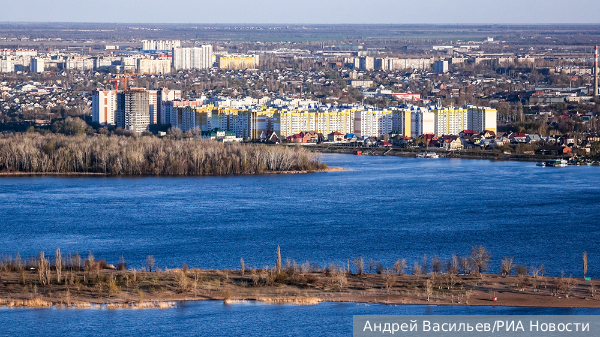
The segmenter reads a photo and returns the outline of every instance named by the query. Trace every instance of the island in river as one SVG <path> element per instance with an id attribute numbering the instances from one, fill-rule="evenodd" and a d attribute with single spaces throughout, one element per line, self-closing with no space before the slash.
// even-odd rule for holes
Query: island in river
<path id="1" fill-rule="evenodd" d="M 174 306 L 176 301 L 221 300 L 228 304 L 253 300 L 270 303 L 315 304 L 322 302 L 353 302 L 387 304 L 410 304 L 510 306 L 600 308 L 600 303 L 594 282 L 570 277 L 559 277 L 520 275 L 430 273 L 429 275 L 400 275 L 396 273 L 350 273 L 337 269 L 312 270 L 299 266 L 282 267 L 278 273 L 277 268 L 241 270 L 207 270 L 180 268 L 149 272 L 133 270 L 115 270 L 111 265 L 93 264 L 85 270 L 63 270 L 59 278 L 54 267 L 48 269 L 32 267 L 12 270 L 4 263 L 0 277 L 0 305 L 8 306 L 39 307 L 57 306 L 85 308 L 104 303 L 110 308 L 166 308 Z"/>

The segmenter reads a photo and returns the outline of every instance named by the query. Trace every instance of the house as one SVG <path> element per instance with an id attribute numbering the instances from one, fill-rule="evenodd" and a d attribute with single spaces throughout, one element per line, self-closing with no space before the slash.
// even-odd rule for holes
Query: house
<path id="1" fill-rule="evenodd" d="M 209 131 L 202 131 L 201 136 L 202 138 L 207 139 L 216 140 L 224 142 L 238 142 L 242 141 L 242 138 L 237 137 L 235 132 L 231 131 L 226 131 L 222 129 L 218 128 L 216 128 Z"/>
<path id="2" fill-rule="evenodd" d="M 268 143 L 280 144 L 280 139 L 279 137 L 274 131 L 270 130 L 265 130 L 261 133 L 260 140 L 261 142 Z"/>
<path id="3" fill-rule="evenodd" d="M 524 143 L 528 142 L 526 140 L 527 136 L 523 133 L 519 132 L 517 132 L 509 135 L 509 139 L 511 140 L 511 143 Z"/>
<path id="4" fill-rule="evenodd" d="M 494 131 L 486 130 L 479 134 L 486 138 L 496 138 L 496 135 Z"/>
<path id="5" fill-rule="evenodd" d="M 307 132 L 303 132 L 287 137 L 287 141 L 289 142 L 296 143 L 318 143 L 322 141 L 323 139 L 322 135 L 313 131 L 309 131 Z"/>
<path id="6" fill-rule="evenodd" d="M 477 134 L 478 133 L 472 130 L 464 130 L 459 133 L 460 138 L 461 137 L 471 137 Z"/>
<path id="7" fill-rule="evenodd" d="M 554 156 L 559 155 L 568 154 L 572 152 L 572 149 L 568 147 L 557 145 L 559 146 L 551 145 L 543 145 L 538 148 L 535 152 L 536 155 L 543 155 Z"/>
<path id="8" fill-rule="evenodd" d="M 528 134 L 526 138 L 526 142 L 529 143 L 537 142 L 541 141 L 541 139 L 540 135 L 536 134 Z"/>
<path id="9" fill-rule="evenodd" d="M 345 139 L 344 135 L 341 133 L 336 131 L 331 133 L 327 136 L 328 141 L 333 142 L 343 142 Z"/>
<path id="10" fill-rule="evenodd" d="M 344 140 L 351 142 L 355 142 L 359 139 L 358 138 L 355 134 L 347 134 L 344 136 Z"/>
<path id="11" fill-rule="evenodd" d="M 440 143 L 443 148 L 448 151 L 452 151 L 459 150 L 463 149 L 463 145 L 461 140 L 460 137 L 453 135 L 448 135 L 446 136 L 442 136 L 440 139 Z"/>
<path id="12" fill-rule="evenodd" d="M 392 147 L 392 144 L 388 142 L 384 141 L 381 141 L 377 143 L 377 146 L 382 147 Z"/>
<path id="13" fill-rule="evenodd" d="M 434 134 L 423 134 L 422 136 L 425 140 L 428 146 L 429 145 L 434 145 L 433 142 L 438 140 L 438 137 Z"/>

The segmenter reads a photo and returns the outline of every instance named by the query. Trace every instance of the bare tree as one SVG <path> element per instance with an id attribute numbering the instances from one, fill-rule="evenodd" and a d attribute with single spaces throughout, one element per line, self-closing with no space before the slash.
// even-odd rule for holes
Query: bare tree
<path id="1" fill-rule="evenodd" d="M 393 269 L 389 268 L 386 268 L 383 273 L 384 273 L 385 280 L 385 284 L 388 294 L 390 293 L 391 288 L 395 285 L 396 281 L 396 277 L 397 271 Z"/>
<path id="2" fill-rule="evenodd" d="M 437 274 L 441 272 L 441 263 L 439 257 L 436 255 L 434 255 L 432 259 L 431 266 L 433 272 Z"/>
<path id="3" fill-rule="evenodd" d="M 448 273 L 451 274 L 458 274 L 460 268 L 459 263 L 459 259 L 457 255 L 453 254 L 452 255 L 451 259 L 449 262 Z"/>
<path id="4" fill-rule="evenodd" d="M 369 264 L 369 273 L 372 273 L 372 269 L 378 267 L 376 266 L 380 263 L 379 262 L 372 259 L 370 259 Z"/>
<path id="5" fill-rule="evenodd" d="M 406 259 L 400 259 L 402 260 L 397 260 L 394 264 L 394 271 L 395 271 L 397 275 L 404 275 L 405 271 L 407 267 Z"/>
<path id="6" fill-rule="evenodd" d="M 152 255 L 148 255 L 146 259 L 146 266 L 149 272 L 151 272 L 155 265 L 155 260 L 153 256 Z"/>
<path id="7" fill-rule="evenodd" d="M 45 286 L 50 283 L 50 278 L 49 263 L 47 259 L 45 259 L 45 255 L 43 251 L 40 251 L 38 259 L 38 265 L 37 267 L 38 271 L 38 275 L 41 286 Z"/>
<path id="8" fill-rule="evenodd" d="M 504 257 L 501 262 L 501 272 L 504 277 L 505 277 L 511 274 L 513 267 L 514 269 L 514 265 L 513 263 L 514 257 Z"/>
<path id="9" fill-rule="evenodd" d="M 245 268 L 244 259 L 242 258 L 240 258 L 241 269 L 241 273 L 242 277 L 244 276 Z"/>
<path id="10" fill-rule="evenodd" d="M 421 266 L 420 266 L 418 261 L 415 261 L 414 264 L 412 271 L 412 274 L 416 276 L 420 276 L 422 273 L 422 271 Z"/>
<path id="11" fill-rule="evenodd" d="M 277 258 L 276 265 L 277 273 L 280 273 L 281 271 L 281 267 L 282 261 L 281 256 L 280 247 L 278 244 L 277 249 Z"/>
<path id="12" fill-rule="evenodd" d="M 468 258 L 464 256 L 462 257 L 461 258 L 461 262 L 460 262 L 463 273 L 466 273 L 470 271 L 471 267 L 471 265 Z"/>
<path id="13" fill-rule="evenodd" d="M 491 255 L 484 246 L 478 245 L 480 246 L 474 246 L 469 257 L 471 262 L 476 269 L 476 270 L 480 275 L 485 269 L 486 271 L 488 267 L 488 263 L 491 259 Z"/>
<path id="14" fill-rule="evenodd" d="M 355 265 L 357 269 L 357 273 L 358 275 L 362 275 L 364 271 L 364 261 L 363 257 L 361 257 L 353 259 L 353 265 Z"/>
<path id="15" fill-rule="evenodd" d="M 81 270 L 81 258 L 78 252 L 76 252 L 74 256 L 73 262 L 77 271 Z M 70 267 L 73 268 L 73 265 Z"/>
<path id="16" fill-rule="evenodd" d="M 426 292 L 427 296 L 427 301 L 430 301 L 430 297 L 433 291 L 433 288 L 431 280 L 427 279 L 425 283 Z"/>
<path id="17" fill-rule="evenodd" d="M 57 248 L 55 255 L 55 264 L 57 275 L 57 283 L 60 284 L 62 267 L 62 257 L 60 249 L 61 248 Z"/>

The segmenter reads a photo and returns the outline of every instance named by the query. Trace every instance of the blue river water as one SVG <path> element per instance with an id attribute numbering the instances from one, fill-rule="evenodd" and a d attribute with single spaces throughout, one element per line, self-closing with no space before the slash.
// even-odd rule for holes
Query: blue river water
<path id="1" fill-rule="evenodd" d="M 222 301 L 180 303 L 176 309 L 114 310 L 98 309 L 14 309 L 0 308 L 0 321 L 3 322 L 0 336 L 161 336 L 165 335 L 182 336 L 346 336 L 352 335 L 352 315 L 527 315 L 548 314 L 580 315 L 600 314 L 600 309 L 565 309 L 453 306 L 398 305 L 400 306 L 346 303 L 322 303 L 315 306 L 271 305 L 252 302 L 225 306 Z"/>
<path id="2" fill-rule="evenodd" d="M 239 259 L 243 257 L 247 267 L 274 265 L 277 245 L 281 246 L 282 256 L 301 262 L 346 264 L 348 260 L 361 256 L 391 266 L 396 259 L 406 258 L 409 264 L 425 255 L 448 259 L 452 254 L 467 255 L 474 245 L 485 245 L 492 255 L 489 271 L 499 273 L 501 257 L 514 255 L 515 263 L 528 266 L 544 264 L 547 274 L 582 276 L 582 252 L 588 252 L 588 276 L 600 279 L 600 167 L 540 168 L 533 163 L 454 159 L 422 159 L 341 155 L 322 155 L 324 163 L 353 170 L 313 174 L 209 177 L 0 177 L 0 254 L 13 256 L 18 252 L 24 257 L 37 255 L 41 249 L 50 257 L 59 246 L 64 255 L 77 252 L 84 256 L 91 250 L 97 258 L 115 264 L 122 254 L 130 267 L 142 267 L 147 255 L 155 256 L 157 266 L 174 268 L 186 263 L 192 268 L 239 268 Z M 8 329 L 0 331 L 0 335 L 35 335 L 31 322 L 45 324 L 44 334 L 63 335 L 107 334 L 119 331 L 119 335 L 148 334 L 178 333 L 207 334 L 202 329 L 222 329 L 233 334 L 260 334 L 259 329 L 269 329 L 266 334 L 311 335 L 309 325 L 317 321 L 316 328 L 334 325 L 349 325 L 353 313 L 453 314 L 478 313 L 517 313 L 598 314 L 596 310 L 489 308 L 414 306 L 392 307 L 329 303 L 306 307 L 247 304 L 224 306 L 221 302 L 183 304 L 175 310 L 128 311 L 45 309 L 0 309 L 0 319 Z M 60 325 L 77 321 L 80 329 Z"/>

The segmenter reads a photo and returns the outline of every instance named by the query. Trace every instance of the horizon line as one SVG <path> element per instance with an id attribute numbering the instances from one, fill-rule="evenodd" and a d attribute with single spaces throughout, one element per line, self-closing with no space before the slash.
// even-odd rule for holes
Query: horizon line
<path id="1" fill-rule="evenodd" d="M 565 22 L 561 23 L 557 22 L 531 23 L 287 23 L 283 22 L 275 23 L 235 22 L 225 23 L 211 22 L 213 23 L 201 22 L 165 22 L 161 23 L 157 22 L 128 22 L 88 21 L 0 21 L 0 24 L 40 24 L 44 23 L 49 24 L 62 24 L 66 23 L 73 24 L 84 24 L 88 23 L 97 24 L 127 24 L 150 25 L 194 25 L 198 24 L 211 25 L 291 25 L 318 25 L 325 26 L 348 25 L 365 25 L 386 26 L 390 25 L 405 26 L 440 26 L 445 25 L 468 26 L 496 26 L 500 25 L 517 26 L 561 25 L 581 26 L 596 25 L 600 26 L 600 22 L 587 22 L 571 23 Z"/>

